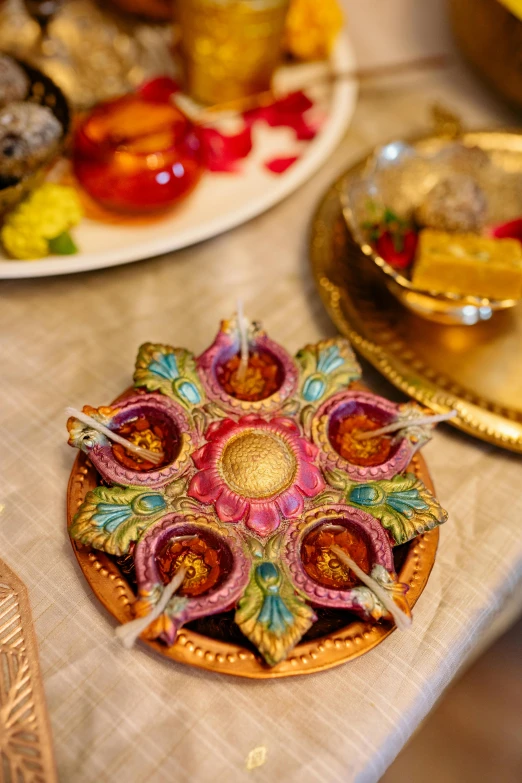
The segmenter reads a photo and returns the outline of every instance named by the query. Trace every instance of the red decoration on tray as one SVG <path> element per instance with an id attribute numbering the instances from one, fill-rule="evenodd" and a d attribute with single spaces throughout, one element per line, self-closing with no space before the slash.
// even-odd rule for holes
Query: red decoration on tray
<path id="1" fill-rule="evenodd" d="M 252 129 L 256 122 L 264 122 L 271 127 L 288 127 L 295 132 L 297 140 L 308 141 L 315 137 L 317 130 L 305 117 L 306 112 L 313 107 L 313 103 L 302 91 L 291 94 L 267 106 L 247 111 L 243 114 L 244 128 L 236 134 L 228 135 L 208 126 L 200 128 L 199 132 L 203 145 L 206 163 L 209 170 L 215 172 L 239 172 L 238 163 L 249 155 L 252 149 Z M 265 167 L 273 173 L 283 174 L 299 157 L 294 155 L 278 157 L 265 163 Z"/>
<path id="2" fill-rule="evenodd" d="M 400 235 L 387 231 L 383 232 L 377 241 L 376 247 L 378 254 L 393 267 L 397 269 L 405 269 L 409 267 L 414 259 L 418 240 L 416 232 L 411 229 Z"/>
<path id="3" fill-rule="evenodd" d="M 381 214 L 374 215 L 377 209 L 376 205 L 371 204 L 370 209 L 373 214 L 371 219 L 361 225 L 367 232 L 370 241 L 379 255 L 395 269 L 407 269 L 414 260 L 418 241 L 418 235 L 411 223 L 407 220 L 399 217 L 389 208 L 384 208 Z"/>
<path id="4" fill-rule="evenodd" d="M 491 229 L 491 236 L 498 239 L 505 238 L 511 238 L 522 242 L 522 218 L 516 218 L 516 219 L 497 225 Z"/>
<path id="5" fill-rule="evenodd" d="M 248 126 L 252 126 L 256 121 L 263 120 L 271 127 L 288 127 L 294 130 L 298 140 L 308 141 L 314 138 L 318 129 L 308 122 L 304 115 L 313 107 L 313 103 L 301 90 L 290 94 L 276 101 L 272 104 L 245 112 L 244 117 Z"/>
<path id="6" fill-rule="evenodd" d="M 230 135 L 224 134 L 211 127 L 201 127 L 198 131 L 202 143 L 204 160 L 209 171 L 234 173 L 238 171 L 238 162 L 247 157 L 252 149 L 252 142 L 251 129 L 246 127 L 238 133 Z"/>
<path id="7" fill-rule="evenodd" d="M 281 174 L 288 170 L 288 168 L 299 159 L 299 156 L 291 156 L 285 157 L 275 158 L 269 161 L 265 162 L 265 168 L 273 173 L 277 174 Z"/>

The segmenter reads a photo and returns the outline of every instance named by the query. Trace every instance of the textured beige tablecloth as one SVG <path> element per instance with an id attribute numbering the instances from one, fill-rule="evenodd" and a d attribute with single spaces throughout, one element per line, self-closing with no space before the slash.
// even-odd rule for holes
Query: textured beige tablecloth
<path id="1" fill-rule="evenodd" d="M 339 150 L 312 181 L 274 210 L 225 236 L 175 254 L 116 269 L 62 278 L 5 283 L 0 286 L 1 383 L 0 388 L 1 498 L 0 532 L 3 557 L 29 585 L 60 777 L 64 783 L 195 781 L 202 783 L 241 781 L 304 783 L 308 781 L 374 783 L 419 724 L 522 581 L 522 529 L 521 460 L 445 428 L 425 450 L 440 499 L 450 512 L 431 579 L 416 607 L 412 633 L 394 635 L 362 659 L 321 674 L 270 682 L 235 680 L 166 662 L 140 647 L 127 652 L 114 640 L 114 623 L 91 594 L 77 566 L 65 532 L 65 491 L 74 453 L 65 445 L 64 406 L 107 403 L 129 384 L 136 350 L 143 340 L 171 342 L 200 351 L 211 341 L 220 319 L 233 311 L 237 295 L 243 295 L 249 315 L 263 319 L 271 335 L 291 349 L 334 333 L 315 292 L 308 267 L 307 238 L 311 213 L 325 186 L 371 144 L 426 127 L 428 105 L 437 98 L 459 111 L 470 125 L 506 122 L 503 111 L 464 74 L 455 70 L 377 87 L 362 92 L 354 122 Z M 367 367 L 366 379 L 378 392 L 397 395 Z M 264 748 L 254 756 L 264 763 L 249 772 L 246 761 L 255 748 Z"/>

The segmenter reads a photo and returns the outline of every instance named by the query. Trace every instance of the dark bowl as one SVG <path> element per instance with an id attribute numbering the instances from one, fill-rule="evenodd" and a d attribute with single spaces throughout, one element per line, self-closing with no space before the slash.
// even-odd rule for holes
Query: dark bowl
<path id="1" fill-rule="evenodd" d="M 448 11 L 455 40 L 462 53 L 474 69 L 495 92 L 514 106 L 522 108 L 522 21 L 497 0 L 448 0 Z"/>
<path id="2" fill-rule="evenodd" d="M 17 60 L 28 76 L 30 84 L 28 94 L 25 100 L 46 106 L 51 110 L 62 126 L 62 133 L 60 139 L 53 146 L 45 160 L 32 171 L 24 176 L 6 184 L 4 188 L 0 186 L 0 215 L 12 209 L 44 180 L 47 168 L 53 159 L 57 158 L 64 148 L 70 130 L 71 118 L 71 113 L 69 105 L 64 95 L 57 85 L 47 76 L 39 70 L 25 62 Z"/>

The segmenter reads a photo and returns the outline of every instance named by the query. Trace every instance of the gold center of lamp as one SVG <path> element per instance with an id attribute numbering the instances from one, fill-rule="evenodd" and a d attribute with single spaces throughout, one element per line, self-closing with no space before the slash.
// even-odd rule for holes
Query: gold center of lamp
<path id="1" fill-rule="evenodd" d="M 283 491 L 291 485 L 297 473 L 297 460 L 289 445 L 284 440 L 273 433 L 253 430 L 247 430 L 232 437 L 225 447 L 220 460 L 220 472 L 227 485 L 240 496 L 251 498 L 268 498 Z"/>
<path id="2" fill-rule="evenodd" d="M 161 439 L 157 437 L 153 431 L 150 428 L 143 431 L 136 431 L 131 434 L 128 439 L 132 443 L 136 446 L 147 449 L 155 453 L 161 453 L 163 450 L 163 445 Z"/>
<path id="3" fill-rule="evenodd" d="M 330 578 L 341 578 L 349 575 L 349 569 L 342 564 L 328 549 L 323 548 L 317 562 L 317 568 L 321 573 Z"/>
<path id="4" fill-rule="evenodd" d="M 210 567 L 206 564 L 201 556 L 192 552 L 184 552 L 177 558 L 175 572 L 182 566 L 187 570 L 184 579 L 184 589 L 190 589 L 196 587 L 202 582 L 206 580 L 210 571 Z"/>

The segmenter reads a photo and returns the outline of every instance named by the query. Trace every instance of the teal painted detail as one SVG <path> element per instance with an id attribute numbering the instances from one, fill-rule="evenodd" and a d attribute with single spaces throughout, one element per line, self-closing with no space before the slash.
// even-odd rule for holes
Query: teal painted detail
<path id="1" fill-rule="evenodd" d="M 388 480 L 381 480 L 364 484 L 355 484 L 349 480 L 343 472 L 338 470 L 328 470 L 327 477 L 330 485 L 344 493 L 348 503 L 367 510 L 370 514 L 381 522 L 397 545 L 402 544 L 446 521 L 447 514 L 420 479 L 409 473 L 396 476 Z"/>
<path id="2" fill-rule="evenodd" d="M 399 492 L 389 495 L 387 499 L 388 505 L 408 517 L 413 515 L 416 511 L 429 510 L 429 505 L 421 497 L 417 489 L 413 489 L 407 491 Z"/>
<path id="3" fill-rule="evenodd" d="M 339 349 L 337 345 L 333 345 L 320 351 L 317 363 L 317 370 L 325 374 L 330 374 L 343 365 L 344 360 L 340 353 Z"/>
<path id="4" fill-rule="evenodd" d="M 300 396 L 306 404 L 314 407 L 322 400 L 344 389 L 362 374 L 348 342 L 343 339 L 334 339 L 320 342 L 314 345 L 307 345 L 295 355 L 301 371 L 301 379 Z"/>
<path id="5" fill-rule="evenodd" d="M 278 584 L 280 581 L 279 569 L 271 562 L 264 562 L 257 566 L 256 571 L 256 575 L 261 587 L 271 584 Z"/>
<path id="6" fill-rule="evenodd" d="M 324 377 L 334 372 L 343 365 L 344 361 L 337 345 L 332 345 L 319 352 L 316 366 L 317 372 L 309 376 L 303 386 L 302 396 L 308 402 L 314 402 L 320 399 L 324 394 L 327 388 L 327 381 Z"/>
<path id="7" fill-rule="evenodd" d="M 115 505 L 108 503 L 98 503 L 96 513 L 92 516 L 92 520 L 97 527 L 104 528 L 107 532 L 112 533 L 122 524 L 132 517 L 133 513 L 130 505 Z"/>
<path id="8" fill-rule="evenodd" d="M 96 507 L 96 513 L 92 516 L 92 520 L 95 525 L 100 528 L 104 528 L 108 533 L 114 532 L 117 528 L 135 515 L 145 516 L 156 513 L 166 508 L 166 503 L 163 497 L 158 494 L 145 494 L 137 496 L 131 503 L 125 504 L 115 504 L 103 502 L 98 503 Z"/>
<path id="9" fill-rule="evenodd" d="M 134 487 L 109 487 L 99 486 L 89 492 L 74 518 L 69 532 L 72 538 L 96 549 L 101 549 L 107 553 L 119 556 L 127 553 L 132 543 L 138 540 L 141 534 L 162 515 L 167 507 L 167 502 L 160 492 Z"/>
<path id="10" fill-rule="evenodd" d="M 429 509 L 429 506 L 421 496 L 418 489 L 414 488 L 409 490 L 385 492 L 379 481 L 372 484 L 362 484 L 353 486 L 349 491 L 348 496 L 348 501 L 355 504 L 366 507 L 372 507 L 385 503 L 393 509 L 409 518 L 417 511 L 424 511 Z"/>
<path id="11" fill-rule="evenodd" d="M 132 503 L 133 512 L 139 515 L 145 515 L 158 512 L 166 508 L 166 503 L 163 497 L 158 494 L 145 494 L 137 497 Z"/>
<path id="12" fill-rule="evenodd" d="M 316 618 L 314 613 L 296 590 L 286 574 L 273 560 L 280 558 L 281 534 L 276 534 L 264 546 L 254 538 L 248 540 L 248 545 L 254 561 L 249 582 L 236 610 L 235 621 L 243 633 L 256 647 L 270 665 L 274 665 L 285 658 L 288 652 L 310 627 Z"/>
<path id="13" fill-rule="evenodd" d="M 292 626 L 294 622 L 293 614 L 289 610 L 280 596 L 279 592 L 281 581 L 281 576 L 278 568 L 273 563 L 265 562 L 257 566 L 256 571 L 256 579 L 264 594 L 264 600 L 258 618 L 258 622 L 264 625 L 270 632 L 278 635 L 284 633 L 286 629 Z"/>
<path id="14" fill-rule="evenodd" d="M 326 389 L 326 383 L 320 376 L 314 375 L 307 379 L 304 385 L 302 394 L 304 399 L 308 402 L 313 402 L 321 398 Z"/>
<path id="15" fill-rule="evenodd" d="M 181 397 L 182 397 L 188 402 L 193 405 L 195 405 L 201 402 L 201 396 L 196 386 L 188 381 L 183 381 L 177 386 L 177 390 Z"/>
<path id="16" fill-rule="evenodd" d="M 189 352 L 183 349 L 176 349 L 169 345 L 146 343 L 139 348 L 134 375 L 134 383 L 137 388 L 144 388 L 150 391 L 157 391 L 175 400 L 189 410 L 195 406 L 200 405 L 204 399 L 204 393 L 200 383 L 194 356 Z"/>
<path id="17" fill-rule="evenodd" d="M 348 495 L 348 500 L 354 503 L 365 506 L 371 506 L 382 502 L 383 492 L 379 491 L 378 487 L 367 484 L 353 486 Z"/>
<path id="18" fill-rule="evenodd" d="M 165 353 L 163 354 L 157 354 L 155 359 L 148 365 L 149 372 L 168 380 L 176 380 L 179 376 L 179 371 L 175 355 L 172 353 Z"/>

